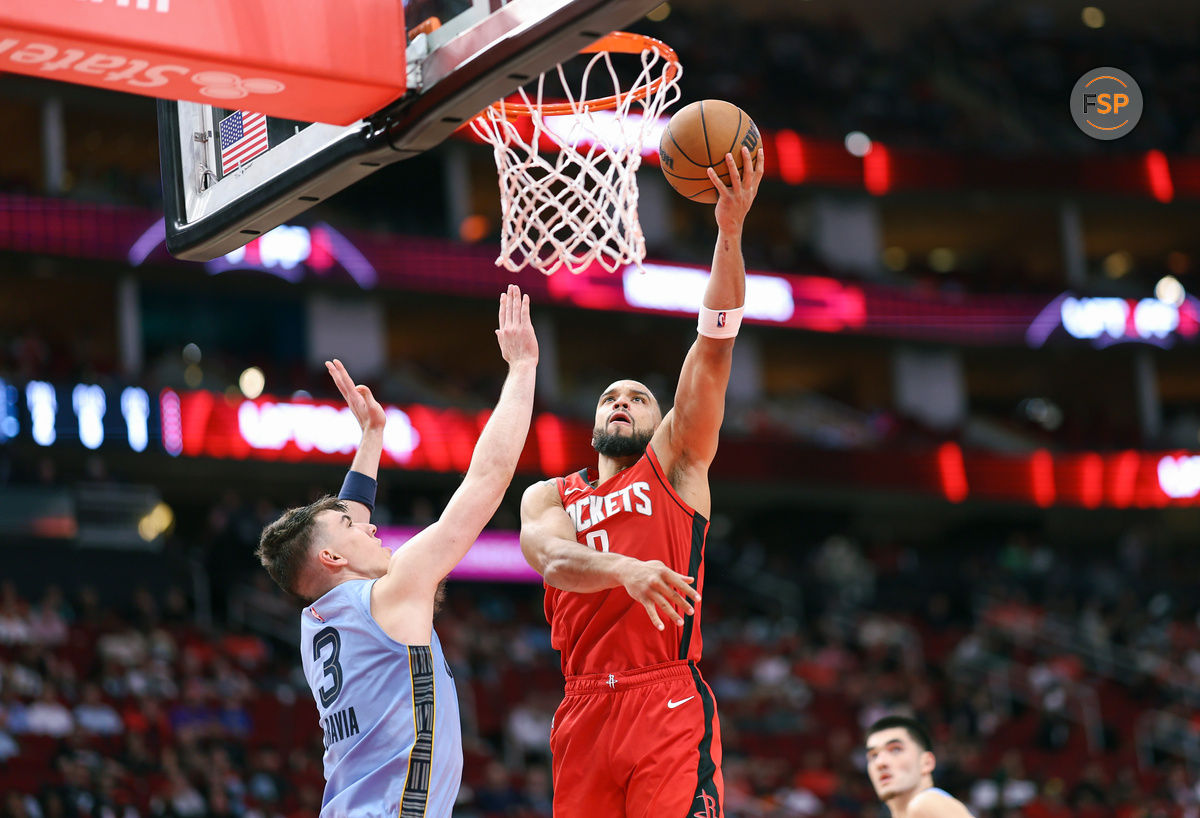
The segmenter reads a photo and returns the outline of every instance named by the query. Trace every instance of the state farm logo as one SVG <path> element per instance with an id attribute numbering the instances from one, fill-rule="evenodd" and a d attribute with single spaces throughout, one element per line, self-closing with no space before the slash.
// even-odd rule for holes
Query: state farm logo
<path id="1" fill-rule="evenodd" d="M 200 92 L 206 96 L 222 100 L 231 100 L 240 99 L 252 94 L 274 94 L 282 92 L 285 88 L 284 83 L 269 78 L 252 78 L 244 80 L 235 74 L 222 71 L 203 71 L 193 76 L 192 81 L 201 87 Z"/>
<path id="2" fill-rule="evenodd" d="M 189 67 L 175 64 L 153 65 L 149 61 L 110 53 L 89 52 L 80 48 L 63 48 L 40 42 L 24 42 L 14 37 L 0 38 L 0 71 L 4 70 L 4 60 L 20 66 L 37 66 L 38 72 L 49 74 L 72 72 L 86 76 L 72 79 L 73 81 L 97 84 L 125 85 L 135 88 L 156 88 L 179 82 L 187 76 L 198 86 L 202 95 L 219 100 L 237 100 L 252 95 L 278 94 L 286 89 L 285 84 L 275 79 L 259 77 L 245 79 L 229 72 L 208 70 L 196 71 Z M 19 73 L 32 73 L 26 68 L 14 69 Z M 184 92 L 179 98 L 189 96 Z"/>

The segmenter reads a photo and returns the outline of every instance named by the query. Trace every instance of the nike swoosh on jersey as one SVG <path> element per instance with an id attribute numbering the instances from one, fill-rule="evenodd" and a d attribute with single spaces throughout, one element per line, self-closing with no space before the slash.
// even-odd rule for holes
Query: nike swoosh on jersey
<path id="1" fill-rule="evenodd" d="M 678 701 L 669 700 L 667 704 L 668 709 L 673 709 L 695 698 L 695 696 L 690 696 L 682 700 Z"/>

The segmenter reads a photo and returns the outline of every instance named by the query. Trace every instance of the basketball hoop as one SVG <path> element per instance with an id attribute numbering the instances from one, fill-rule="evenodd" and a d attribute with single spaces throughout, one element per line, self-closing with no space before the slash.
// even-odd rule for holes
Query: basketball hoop
<path id="1" fill-rule="evenodd" d="M 638 192 L 636 177 L 647 135 L 656 130 L 662 113 L 681 96 L 677 82 L 683 70 L 673 49 L 655 38 L 626 32 L 613 32 L 580 52 L 591 55 L 574 92 L 561 63 L 555 68 L 565 102 L 551 102 L 545 93 L 548 71 L 537 79 L 535 93 L 521 88 L 514 97 L 494 103 L 470 122 L 473 132 L 493 147 L 498 173 L 503 216 L 501 251 L 496 263 L 513 272 L 528 264 L 549 275 L 562 267 L 575 274 L 597 263 L 610 273 L 627 264 L 642 265 L 646 245 L 637 214 Z M 637 77 L 624 91 L 612 60 L 613 53 L 639 55 L 641 67 Z M 589 85 L 604 83 L 606 73 L 614 93 L 588 100 Z"/>

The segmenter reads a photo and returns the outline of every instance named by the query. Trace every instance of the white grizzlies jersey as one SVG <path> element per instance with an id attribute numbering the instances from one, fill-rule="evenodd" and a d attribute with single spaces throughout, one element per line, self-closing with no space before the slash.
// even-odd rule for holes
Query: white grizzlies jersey
<path id="1" fill-rule="evenodd" d="M 449 818 L 459 791 L 463 763 L 459 711 L 455 685 L 435 631 L 428 646 L 408 646 L 389 638 L 370 614 L 370 596 L 375 580 L 352 580 L 336 586 L 302 612 L 301 650 L 304 672 L 315 699 L 324 733 L 324 772 L 326 784 L 320 818 Z"/>

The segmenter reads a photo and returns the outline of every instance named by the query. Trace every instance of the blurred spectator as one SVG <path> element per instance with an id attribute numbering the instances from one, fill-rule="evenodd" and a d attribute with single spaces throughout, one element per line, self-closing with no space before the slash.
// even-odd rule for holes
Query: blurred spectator
<path id="1" fill-rule="evenodd" d="M 111 705 L 104 701 L 100 687 L 92 682 L 83 686 L 82 700 L 74 709 L 75 720 L 79 727 L 85 731 L 99 735 L 116 735 L 122 732 L 124 727 L 119 714 Z"/>
<path id="2" fill-rule="evenodd" d="M 58 737 L 63 737 L 71 733 L 76 727 L 70 710 L 59 701 L 57 688 L 48 682 L 43 688 L 41 695 L 28 708 L 25 715 L 28 733 Z"/>

